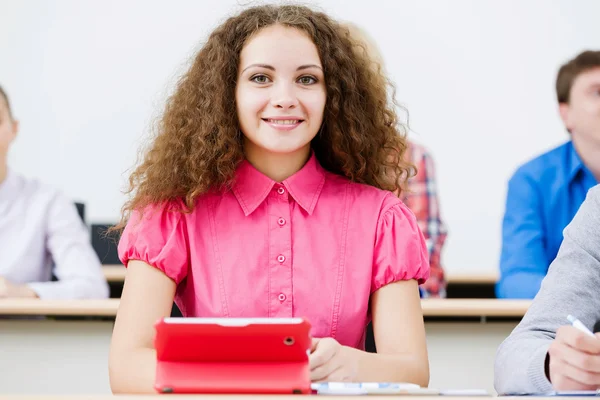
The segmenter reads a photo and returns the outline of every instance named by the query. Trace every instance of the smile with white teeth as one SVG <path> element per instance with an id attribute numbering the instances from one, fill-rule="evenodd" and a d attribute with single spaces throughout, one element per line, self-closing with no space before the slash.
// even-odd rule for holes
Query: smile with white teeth
<path id="1" fill-rule="evenodd" d="M 270 123 L 286 125 L 291 125 L 296 124 L 300 122 L 300 120 L 283 120 L 267 119 L 266 121 Z"/>

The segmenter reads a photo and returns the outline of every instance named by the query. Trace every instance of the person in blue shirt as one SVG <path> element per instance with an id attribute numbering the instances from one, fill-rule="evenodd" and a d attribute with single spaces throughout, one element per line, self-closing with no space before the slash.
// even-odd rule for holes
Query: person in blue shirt
<path id="1" fill-rule="evenodd" d="M 561 67 L 556 80 L 556 89 L 560 115 L 570 136 L 570 141 L 530 161 L 518 168 L 508 183 L 508 191 L 502 229 L 502 246 L 500 262 L 500 278 L 496 286 L 496 297 L 530 299 L 535 297 L 551 263 L 556 256 L 563 239 L 563 230 L 574 217 L 590 188 L 598 184 L 600 177 L 600 51 L 585 51 Z"/>

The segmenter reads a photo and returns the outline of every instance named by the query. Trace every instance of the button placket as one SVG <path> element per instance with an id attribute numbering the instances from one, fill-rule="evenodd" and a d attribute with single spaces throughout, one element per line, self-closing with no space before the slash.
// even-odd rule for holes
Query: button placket
<path id="1" fill-rule="evenodd" d="M 269 210 L 268 212 L 270 220 L 269 251 L 270 287 L 272 288 L 270 294 L 270 316 L 275 317 L 293 317 L 292 291 L 293 285 L 292 280 L 291 225 L 290 227 L 291 216 L 290 203 L 292 198 L 288 194 L 287 188 L 280 184 L 276 184 L 268 198 L 269 204 Z"/>

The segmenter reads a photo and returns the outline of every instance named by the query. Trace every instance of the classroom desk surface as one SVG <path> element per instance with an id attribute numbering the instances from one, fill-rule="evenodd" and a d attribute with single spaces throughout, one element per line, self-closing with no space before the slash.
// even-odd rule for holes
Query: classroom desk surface
<path id="1" fill-rule="evenodd" d="M 105 277 L 108 282 L 123 282 L 125 278 L 126 268 L 122 265 L 103 265 L 102 268 Z"/>
<path id="2" fill-rule="evenodd" d="M 480 273 L 448 273 L 446 279 L 449 284 L 476 284 L 480 285 L 483 284 L 494 284 L 498 281 L 499 277 L 498 272 L 482 272 Z"/>
<path id="3" fill-rule="evenodd" d="M 447 280 L 448 284 L 493 284 L 497 282 L 498 278 L 498 274 L 495 272 L 483 272 L 481 273 L 448 273 Z M 126 269 L 121 265 L 104 265 L 102 268 L 105 276 L 108 282 L 124 282 Z"/>
<path id="4" fill-rule="evenodd" d="M 86 316 L 103 316 L 108 317 L 115 316 L 119 305 L 119 299 L 94 300 L 50 300 L 28 299 L 1 299 L 0 304 L 0 315 L 21 315 Z M 423 316 L 431 317 L 522 317 L 525 313 L 531 302 L 527 300 L 474 299 L 422 299 Z"/>
<path id="5" fill-rule="evenodd" d="M 119 305 L 119 299 L 91 300 L 51 300 L 29 299 L 0 299 L 0 315 L 37 316 L 41 315 L 52 316 L 115 316 Z"/>
<path id="6" fill-rule="evenodd" d="M 164 400 L 166 395 L 138 395 L 134 396 L 126 395 L 119 395 L 117 398 L 109 395 L 82 395 L 54 396 L 34 395 L 16 396 L 4 396 L 0 395 L 0 400 L 14 400 L 16 399 L 23 400 L 113 400 L 116 398 L 120 400 Z M 299 397 L 308 397 L 300 395 L 170 395 L 169 397 L 193 400 L 239 400 L 252 399 L 287 400 L 298 400 Z M 401 398 L 407 400 L 428 400 L 435 399 L 440 400 L 439 396 L 403 396 Z M 455 400 L 480 400 L 484 399 L 489 400 L 490 397 L 469 396 L 469 397 L 452 396 L 448 399 Z M 332 397 L 336 400 L 356 400 L 358 396 L 339 396 L 337 395 Z M 391 396 L 373 396 L 369 395 L 367 399 L 384 399 L 389 400 Z M 310 397 L 324 398 L 333 396 L 312 396 Z M 535 400 L 543 400 L 543 397 L 539 397 Z"/>

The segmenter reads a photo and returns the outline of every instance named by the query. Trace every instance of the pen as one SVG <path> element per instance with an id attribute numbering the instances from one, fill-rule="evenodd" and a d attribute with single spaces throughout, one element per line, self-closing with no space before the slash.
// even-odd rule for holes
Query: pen
<path id="1" fill-rule="evenodd" d="M 595 338 L 596 337 L 593 332 L 592 332 L 579 320 L 575 317 L 571 315 L 568 315 L 567 318 L 572 325 L 574 327 L 588 335 Z"/>

